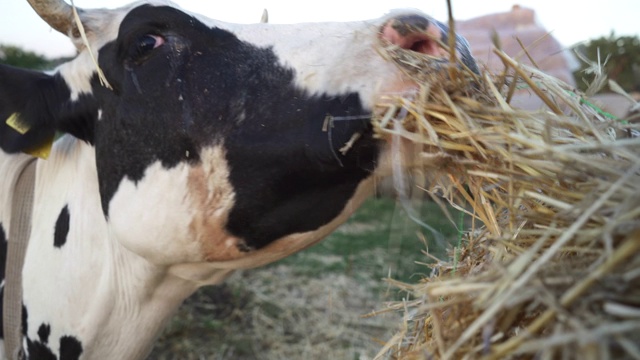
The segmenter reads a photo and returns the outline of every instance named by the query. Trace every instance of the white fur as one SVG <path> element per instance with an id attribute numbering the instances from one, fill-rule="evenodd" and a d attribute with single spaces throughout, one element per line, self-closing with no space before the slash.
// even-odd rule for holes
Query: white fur
<path id="1" fill-rule="evenodd" d="M 193 239 L 188 239 L 179 235 L 188 233 L 188 227 L 190 219 L 193 215 L 188 202 L 187 184 L 188 166 L 183 163 L 169 170 L 163 168 L 159 161 L 147 168 L 144 178 L 137 184 L 128 179 L 123 180 L 109 206 L 110 210 L 110 229 L 113 236 L 120 239 L 121 243 L 131 251 L 138 254 L 156 264 L 171 264 L 176 262 L 185 262 L 199 260 L 201 251 Z"/>
<path id="2" fill-rule="evenodd" d="M 59 67 L 58 70 L 71 90 L 71 100 L 76 102 L 81 94 L 91 94 L 92 90 L 90 80 L 93 74 L 96 72 L 95 67 L 88 52 L 82 52 L 73 61 L 64 64 Z"/>
<path id="3" fill-rule="evenodd" d="M 296 76 L 296 85 L 305 90 L 310 94 L 345 94 L 351 92 L 359 93 L 364 106 L 371 109 L 383 93 L 394 93 L 401 89 L 406 90 L 414 85 L 411 80 L 402 75 L 396 66 L 380 56 L 379 30 L 390 19 L 391 14 L 376 20 L 344 23 L 320 23 L 276 25 L 264 24 L 236 25 L 209 19 L 195 13 L 194 16 L 209 26 L 230 30 L 242 40 L 254 45 L 266 48 L 272 48 L 283 66 L 294 69 Z M 384 76 L 371 76 L 377 73 Z"/>

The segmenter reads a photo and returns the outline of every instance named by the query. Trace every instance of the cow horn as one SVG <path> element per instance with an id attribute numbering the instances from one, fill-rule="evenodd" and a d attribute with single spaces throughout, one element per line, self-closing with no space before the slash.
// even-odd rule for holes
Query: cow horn
<path id="1" fill-rule="evenodd" d="M 46 23 L 59 32 L 67 36 L 74 36 L 78 35 L 78 31 L 74 21 L 73 11 L 72 7 L 63 0 L 28 0 L 29 3 L 35 11 Z"/>
<path id="2" fill-rule="evenodd" d="M 268 23 L 268 13 L 267 9 L 264 9 L 262 15 L 260 22 L 261 23 Z"/>

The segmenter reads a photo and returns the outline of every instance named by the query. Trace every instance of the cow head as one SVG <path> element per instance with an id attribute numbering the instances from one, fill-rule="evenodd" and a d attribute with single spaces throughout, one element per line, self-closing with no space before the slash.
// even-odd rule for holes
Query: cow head
<path id="1" fill-rule="evenodd" d="M 117 10 L 79 10 L 79 18 L 85 28 L 87 41 L 82 41 L 70 7 L 62 2 L 33 1 L 34 8 L 56 29 L 68 35 L 80 50 L 77 56 L 50 75 L 0 66 L 0 145 L 5 152 L 13 153 L 42 145 L 57 132 L 68 134 L 63 141 L 73 141 L 94 151 L 102 210 L 112 235 L 126 247 L 157 264 L 204 261 L 221 262 L 246 258 L 262 249 L 270 249 L 269 262 L 317 241 L 346 218 L 367 191 L 364 185 L 375 173 L 386 147 L 374 137 L 369 120 L 376 102 L 385 94 L 411 91 L 416 85 L 378 52 L 383 42 L 390 42 L 404 48 L 436 56 L 445 54 L 432 37 L 445 38 L 447 27 L 421 14 L 396 12 L 377 20 L 364 22 L 293 25 L 231 25 L 189 13 L 168 2 L 137 3 Z M 28 131 L 22 135 L 3 122 L 14 114 Z M 90 52 L 94 55 L 107 83 L 102 83 Z M 55 144 L 53 156 L 63 158 L 66 154 Z M 469 54 L 466 42 L 460 42 L 462 53 Z M 266 261 L 258 260 L 240 266 L 252 266 Z M 468 56 L 467 66 L 476 67 Z"/>

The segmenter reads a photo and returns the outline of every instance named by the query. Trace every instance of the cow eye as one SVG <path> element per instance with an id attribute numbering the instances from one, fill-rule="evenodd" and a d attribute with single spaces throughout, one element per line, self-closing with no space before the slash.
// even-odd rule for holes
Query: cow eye
<path id="1" fill-rule="evenodd" d="M 154 49 L 161 46 L 165 43 L 165 39 L 163 37 L 155 35 L 148 34 L 142 36 L 137 40 L 136 47 L 136 56 L 143 56 L 147 54 Z"/>

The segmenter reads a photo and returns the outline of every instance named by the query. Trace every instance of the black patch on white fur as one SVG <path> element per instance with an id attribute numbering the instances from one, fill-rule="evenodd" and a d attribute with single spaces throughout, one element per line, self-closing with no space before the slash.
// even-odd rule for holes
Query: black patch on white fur
<path id="1" fill-rule="evenodd" d="M 0 287 L 0 339 L 4 339 L 4 327 L 3 323 L 4 317 L 3 305 L 4 301 L 4 286 Z"/>
<path id="2" fill-rule="evenodd" d="M 60 340 L 60 360 L 78 360 L 83 351 L 83 348 L 81 342 L 73 336 L 63 336 Z"/>
<path id="3" fill-rule="evenodd" d="M 39 341 L 32 341 L 31 339 L 27 339 L 27 348 L 29 353 L 27 359 L 48 360 L 57 360 L 57 358 L 48 345 L 49 344 L 44 344 Z"/>
<path id="4" fill-rule="evenodd" d="M 73 336 L 66 335 L 61 337 L 58 344 L 50 343 L 51 328 L 49 324 L 42 323 L 37 331 L 38 339 L 32 339 L 27 336 L 28 332 L 28 313 L 26 308 L 23 304 L 22 319 L 22 330 L 23 336 L 26 341 L 28 354 L 26 354 L 28 359 L 41 360 L 57 360 L 58 358 L 52 350 L 52 346 L 57 347 L 60 353 L 59 360 L 78 360 L 83 351 L 82 343 Z"/>
<path id="5" fill-rule="evenodd" d="M 50 325 L 42 323 L 38 330 L 38 335 L 40 342 L 45 343 L 43 344 L 48 344 L 49 338 L 51 331 Z"/>
<path id="6" fill-rule="evenodd" d="M 5 272 L 7 253 L 8 239 L 3 225 L 0 221 L 0 283 L 4 280 L 5 276 Z M 0 289 L 0 339 L 4 339 L 4 327 L 3 323 L 4 317 L 4 284 Z"/>
<path id="7" fill-rule="evenodd" d="M 68 205 L 66 205 L 61 211 L 59 215 L 55 225 L 54 236 L 54 247 L 60 248 L 66 243 L 69 230 L 70 214 L 68 209 Z"/>
<path id="8" fill-rule="evenodd" d="M 29 353 L 28 359 L 47 359 L 45 360 L 53 359 L 51 360 L 57 359 L 51 349 L 49 345 L 49 338 L 51 330 L 49 324 L 41 324 L 38 330 L 38 339 L 34 340 L 27 338 L 27 348 Z"/>
<path id="9" fill-rule="evenodd" d="M 22 327 L 22 335 L 26 337 L 28 330 L 28 313 L 27 309 L 23 303 L 22 305 L 22 321 L 21 319 Z"/>

